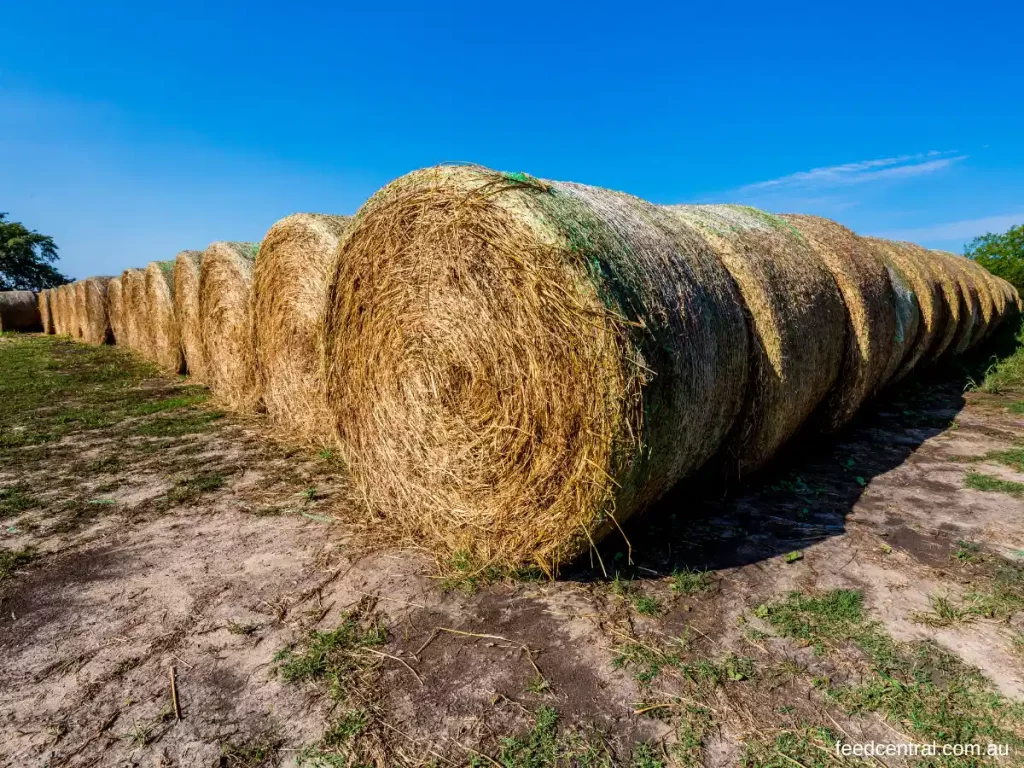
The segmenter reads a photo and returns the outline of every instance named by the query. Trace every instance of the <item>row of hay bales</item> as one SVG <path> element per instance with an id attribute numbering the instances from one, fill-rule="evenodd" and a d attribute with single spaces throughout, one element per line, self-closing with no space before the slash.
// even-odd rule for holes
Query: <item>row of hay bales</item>
<path id="1" fill-rule="evenodd" d="M 931 363 L 979 346 L 1022 307 L 1014 288 L 967 259 L 905 243 L 860 237 L 835 222 L 811 216 L 776 216 L 741 206 L 657 206 L 624 193 L 465 166 L 444 166 L 410 173 L 381 189 L 351 218 L 306 214 L 293 215 L 273 225 L 260 245 L 224 242 L 112 278 L 95 278 L 45 295 L 56 332 L 99 343 L 110 336 L 174 373 L 188 372 L 237 410 L 264 409 L 279 430 L 294 439 L 337 449 L 370 509 L 397 531 L 442 554 L 463 553 L 482 563 L 538 563 L 550 573 L 700 468 L 710 466 L 735 479 L 763 466 L 799 432 L 841 429 L 877 392 Z M 89 295 L 105 296 L 106 321 L 90 313 Z"/>

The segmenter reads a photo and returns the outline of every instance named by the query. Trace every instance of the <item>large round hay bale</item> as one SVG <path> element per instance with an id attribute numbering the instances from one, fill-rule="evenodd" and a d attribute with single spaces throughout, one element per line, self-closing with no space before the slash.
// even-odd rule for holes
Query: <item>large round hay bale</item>
<path id="1" fill-rule="evenodd" d="M 65 336 L 72 337 L 72 306 L 74 289 L 73 284 L 69 283 L 59 287 L 58 292 L 60 316 L 59 333 Z"/>
<path id="2" fill-rule="evenodd" d="M 843 301 L 835 281 L 807 240 L 790 223 L 747 206 L 670 206 L 672 213 L 702 233 L 735 281 L 748 318 L 752 342 L 749 383 L 744 410 L 724 452 L 729 474 L 740 476 L 765 464 L 807 421 L 835 384 L 844 355 L 846 326 Z"/>
<path id="3" fill-rule="evenodd" d="M 42 330 L 42 320 L 39 309 L 39 302 L 35 293 L 27 291 L 0 291 L 0 332 L 6 331 L 35 332 Z"/>
<path id="4" fill-rule="evenodd" d="M 206 382 L 219 398 L 230 407 L 243 410 L 253 407 L 255 398 L 254 372 L 251 357 L 249 302 L 252 273 L 257 246 L 251 243 L 216 242 L 209 246 L 203 254 L 200 271 L 199 298 L 200 322 L 207 378 Z"/>
<path id="5" fill-rule="evenodd" d="M 50 289 L 45 289 L 40 291 L 37 297 L 38 308 L 41 320 L 42 331 L 45 335 L 49 335 L 53 333 L 53 327 L 52 312 L 50 302 Z"/>
<path id="6" fill-rule="evenodd" d="M 107 291 L 111 277 L 91 277 L 81 282 L 82 304 L 83 309 L 80 318 L 81 338 L 87 343 L 98 345 L 112 342 L 113 338 L 107 308 Z"/>
<path id="7" fill-rule="evenodd" d="M 929 252 L 932 258 L 938 260 L 955 283 L 959 300 L 959 321 L 954 337 L 947 350 L 947 354 L 961 354 L 966 350 L 980 322 L 980 299 L 972 278 L 960 263 L 965 260 L 949 252 L 933 250 Z"/>
<path id="8" fill-rule="evenodd" d="M 912 365 L 906 365 L 915 347 L 921 323 L 921 313 L 916 294 L 909 279 L 894 262 L 883 259 L 892 291 L 896 324 L 892 348 L 881 382 L 882 387 L 895 383 L 912 369 Z M 877 248 L 870 246 L 876 254 L 881 253 Z"/>
<path id="9" fill-rule="evenodd" d="M 979 307 L 979 317 L 968 347 L 975 347 L 988 336 L 996 319 L 997 306 L 995 296 L 997 288 L 988 270 L 969 258 L 962 258 L 962 266 L 970 277 L 978 297 Z"/>
<path id="10" fill-rule="evenodd" d="M 114 343 L 126 346 L 124 324 L 122 285 L 120 277 L 113 277 L 107 284 L 107 312 Z"/>
<path id="11" fill-rule="evenodd" d="M 129 268 L 121 274 L 121 283 L 122 325 L 126 341 L 125 346 L 148 358 L 150 354 L 149 331 L 149 323 L 145 305 L 145 279 L 143 270 L 135 268 Z"/>
<path id="12" fill-rule="evenodd" d="M 900 367 L 888 378 L 888 383 L 894 383 L 902 379 L 917 367 L 920 362 L 925 359 L 945 326 L 945 310 L 934 273 L 915 253 L 909 244 L 877 238 L 861 238 L 873 247 L 877 256 L 892 268 L 891 279 L 905 282 L 913 294 L 918 310 L 919 323 L 913 344 L 903 357 Z"/>
<path id="13" fill-rule="evenodd" d="M 319 359 L 318 342 L 331 268 L 339 243 L 351 221 L 350 217 L 309 214 L 295 214 L 275 223 L 262 241 L 253 271 L 251 322 L 252 360 L 255 366 L 256 391 L 271 421 L 292 435 L 314 444 L 328 444 L 333 436 L 318 369 Z"/>
<path id="14" fill-rule="evenodd" d="M 892 285 L 885 265 L 875 254 L 872 248 L 846 227 L 825 218 L 800 215 L 784 215 L 779 217 L 792 225 L 808 242 L 834 278 L 845 306 L 845 346 L 842 365 L 834 386 L 819 408 L 815 421 L 826 430 L 835 430 L 847 424 L 863 403 L 881 386 L 897 341 L 897 307 Z"/>
<path id="15" fill-rule="evenodd" d="M 935 362 L 952 352 L 953 345 L 965 322 L 966 300 L 963 295 L 954 270 L 943 258 L 938 257 L 935 253 L 915 244 L 904 243 L 907 248 L 925 269 L 929 270 L 936 285 L 944 311 L 944 321 L 933 346 L 927 353 L 927 362 Z"/>
<path id="16" fill-rule="evenodd" d="M 532 560 L 548 571 L 582 551 L 711 457 L 731 428 L 743 400 L 747 368 L 747 332 L 733 282 L 704 240 L 670 212 L 630 196 L 602 189 L 462 166 L 420 170 L 389 184 L 363 206 L 337 252 L 327 299 L 323 343 L 326 396 L 342 452 L 367 503 L 399 530 L 441 553 L 465 552 L 476 561 L 516 564 Z"/>
<path id="17" fill-rule="evenodd" d="M 201 251 L 188 250 L 180 252 L 176 257 L 173 276 L 175 315 L 185 367 L 191 377 L 197 381 L 206 382 L 207 376 L 200 321 L 199 300 L 200 268 L 202 256 Z"/>
<path id="18" fill-rule="evenodd" d="M 63 286 L 58 286 L 52 289 L 51 288 L 50 301 L 51 314 L 53 319 L 53 331 L 55 335 L 64 335 L 63 300 Z"/>
<path id="19" fill-rule="evenodd" d="M 80 340 L 85 338 L 86 316 L 87 312 L 85 283 L 82 279 L 73 284 L 71 309 L 72 315 L 72 337 Z"/>
<path id="20" fill-rule="evenodd" d="M 178 374 L 184 372 L 184 363 L 174 305 L 174 261 L 150 262 L 145 271 L 144 299 L 146 304 L 146 314 L 149 319 L 152 360 L 169 373 Z"/>

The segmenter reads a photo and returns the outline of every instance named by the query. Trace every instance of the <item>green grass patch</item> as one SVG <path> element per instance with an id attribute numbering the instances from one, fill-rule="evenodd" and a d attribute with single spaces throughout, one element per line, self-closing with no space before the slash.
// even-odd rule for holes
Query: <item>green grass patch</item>
<path id="1" fill-rule="evenodd" d="M 983 473 L 971 471 L 966 474 L 965 487 L 980 491 L 1004 493 L 1015 497 L 1024 496 L 1024 483 L 1006 480 Z"/>
<path id="2" fill-rule="evenodd" d="M 0 582 L 5 581 L 13 576 L 16 571 L 30 564 L 36 557 L 32 550 L 8 550 L 0 551 Z"/>
<path id="3" fill-rule="evenodd" d="M 682 595 L 693 595 L 709 591 L 713 588 L 713 582 L 707 570 L 692 570 L 687 568 L 682 570 L 676 570 L 671 577 L 671 590 Z"/>
<path id="4" fill-rule="evenodd" d="M 866 618 L 860 593 L 849 590 L 834 590 L 817 597 L 794 592 L 780 600 L 760 606 L 756 613 L 773 625 L 781 635 L 799 639 L 849 660 L 851 648 L 860 652 L 864 669 L 857 682 L 835 685 L 825 677 L 816 681 L 828 701 L 839 704 L 849 714 L 879 713 L 922 742 L 1008 744 L 1017 749 L 1024 748 L 1024 705 L 1003 698 L 981 674 L 964 664 L 958 657 L 928 643 L 907 644 L 894 641 L 878 624 Z M 941 756 L 920 765 L 960 768 L 990 764 L 976 758 Z"/>
<path id="5" fill-rule="evenodd" d="M 129 430 L 129 434 L 138 436 L 159 437 L 178 437 L 186 435 L 207 432 L 213 427 L 214 423 L 226 416 L 225 412 L 217 410 L 211 411 L 190 409 L 183 413 L 160 417 L 134 425 Z"/>
<path id="6" fill-rule="evenodd" d="M 983 381 L 978 388 L 983 391 L 990 394 L 999 394 L 1024 388 L 1024 322 L 1020 326 L 1015 337 L 1015 347 L 1006 355 L 992 363 L 985 373 Z"/>
<path id="7" fill-rule="evenodd" d="M 223 487 L 225 482 L 224 476 L 217 472 L 205 472 L 184 480 L 179 481 L 167 492 L 167 499 L 174 503 L 180 503 L 192 501 L 204 494 L 212 492 Z"/>
<path id="8" fill-rule="evenodd" d="M 24 483 L 17 483 L 11 486 L 0 488 L 0 519 L 14 516 L 26 510 L 39 506 L 39 501 L 31 492 L 30 486 Z"/>

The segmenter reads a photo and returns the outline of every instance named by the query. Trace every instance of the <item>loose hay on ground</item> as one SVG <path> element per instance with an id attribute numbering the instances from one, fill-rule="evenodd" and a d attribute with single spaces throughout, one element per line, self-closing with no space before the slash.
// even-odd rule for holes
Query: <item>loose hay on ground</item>
<path id="1" fill-rule="evenodd" d="M 805 423 L 835 383 L 842 363 L 845 340 L 845 316 L 842 299 L 833 277 L 804 237 L 788 222 L 750 207 L 717 206 L 671 206 L 669 210 L 708 241 L 737 285 L 749 323 L 751 336 L 750 373 L 744 410 L 724 452 L 728 475 L 741 476 L 764 465 Z"/>
<path id="2" fill-rule="evenodd" d="M 202 253 L 194 250 L 181 251 L 176 257 L 174 268 L 174 303 L 175 315 L 184 362 L 186 370 L 193 379 L 205 383 L 208 379 L 201 331 L 199 294 L 200 272 Z"/>
<path id="3" fill-rule="evenodd" d="M 444 556 L 460 552 L 474 561 L 516 565 L 532 560 L 550 573 L 706 461 L 726 437 L 744 400 L 748 336 L 733 281 L 705 242 L 668 211 L 618 192 L 462 166 L 420 170 L 389 184 L 363 206 L 336 256 L 327 300 L 323 342 L 326 397 L 342 452 L 369 506 L 410 538 Z"/>
<path id="4" fill-rule="evenodd" d="M 199 295 L 200 324 L 208 385 L 227 406 L 239 410 L 246 410 L 256 406 L 253 365 L 250 354 L 251 346 L 249 339 L 249 301 L 253 267 L 257 246 L 249 243 L 216 242 L 209 246 L 203 254 L 200 270 Z"/>
<path id="5" fill-rule="evenodd" d="M 319 445 L 327 445 L 333 436 L 318 369 L 319 359 L 318 344 L 330 272 L 339 243 L 351 221 L 350 217 L 309 214 L 295 214 L 279 221 L 269 230 L 260 247 L 253 271 L 251 307 L 251 359 L 255 366 L 256 395 L 262 402 L 271 420 L 294 437 Z"/>
<path id="6" fill-rule="evenodd" d="M 153 361 L 168 373 L 177 374 L 184 372 L 184 359 L 181 349 L 180 336 L 175 315 L 174 292 L 174 261 L 150 262 L 145 271 L 144 295 L 146 314 L 149 319 L 151 351 Z"/>
<path id="7" fill-rule="evenodd" d="M 2 291 L 0 295 L 0 331 L 14 331 L 27 332 L 40 331 L 42 327 L 42 320 L 39 308 L 39 302 L 34 292 L 30 291 Z"/>
<path id="8" fill-rule="evenodd" d="M 781 219 L 788 222 L 809 242 L 836 282 L 846 311 L 846 340 L 842 366 L 834 386 L 820 407 L 815 422 L 828 430 L 839 429 L 849 421 L 861 406 L 881 385 L 897 341 L 897 307 L 892 285 L 885 266 L 869 246 L 850 230 L 835 222 L 815 216 L 783 215 Z"/>

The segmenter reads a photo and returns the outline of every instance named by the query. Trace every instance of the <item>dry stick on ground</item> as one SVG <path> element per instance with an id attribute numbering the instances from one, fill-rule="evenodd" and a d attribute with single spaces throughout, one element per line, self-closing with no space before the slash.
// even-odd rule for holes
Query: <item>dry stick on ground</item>
<path id="1" fill-rule="evenodd" d="M 172 696 L 172 703 L 176 720 L 180 722 L 181 718 L 180 708 L 176 688 L 175 676 L 176 668 L 172 665 L 169 672 L 171 696 Z"/>

